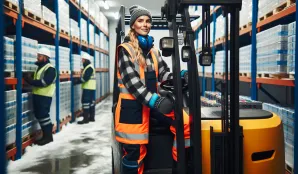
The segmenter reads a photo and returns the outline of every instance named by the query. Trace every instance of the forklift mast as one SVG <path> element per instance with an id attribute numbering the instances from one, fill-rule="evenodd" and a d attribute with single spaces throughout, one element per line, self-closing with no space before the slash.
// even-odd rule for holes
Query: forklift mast
<path id="1" fill-rule="evenodd" d="M 191 158 L 192 162 L 193 174 L 202 174 L 202 149 L 201 126 L 201 109 L 200 90 L 197 61 L 194 44 L 194 33 L 191 26 L 188 8 L 191 5 L 202 5 L 202 52 L 200 52 L 200 65 L 203 62 L 202 59 L 208 60 L 208 57 L 212 57 L 210 49 L 210 6 L 220 5 L 223 8 L 224 16 L 226 16 L 226 25 L 228 25 L 228 13 L 231 17 L 230 19 L 231 31 L 229 44 L 230 48 L 230 69 L 231 73 L 230 78 L 230 108 L 228 105 L 228 76 L 225 78 L 223 98 L 222 125 L 222 132 L 213 132 L 213 128 L 210 126 L 211 150 L 211 174 L 243 174 L 242 149 L 242 131 L 239 122 L 239 11 L 241 10 L 242 0 L 166 0 L 165 5 L 161 8 L 162 18 L 164 15 L 168 22 L 170 35 L 174 40 L 174 48 L 172 54 L 172 59 L 173 79 L 175 102 L 175 118 L 177 121 L 176 129 L 177 137 L 177 156 L 178 160 L 177 169 L 179 174 L 186 174 L 185 158 L 184 135 L 183 128 L 182 105 L 182 91 L 180 73 L 180 61 L 178 39 L 178 30 L 184 34 L 184 45 L 190 47 L 190 57 L 187 64 L 189 77 L 189 110 L 191 133 L 191 141 L 193 148 L 193 152 Z M 226 61 L 228 58 L 228 32 L 226 27 L 225 35 L 226 39 L 225 49 L 226 55 Z M 177 14 L 181 14 L 182 25 L 178 25 L 176 19 Z M 226 74 L 228 74 L 228 60 L 226 62 Z M 204 61 L 209 63 L 214 62 L 214 60 L 209 61 Z"/>
<path id="2" fill-rule="evenodd" d="M 120 15 L 118 22 L 116 30 L 116 46 L 120 45 L 123 41 L 125 36 L 125 7 L 123 6 L 121 6 L 119 12 L 119 17 Z M 118 64 L 116 57 L 115 60 L 114 67 L 115 65 L 114 71 L 114 75 L 113 98 L 113 113 L 114 111 L 115 105 L 117 104 L 119 95 L 118 79 L 117 76 L 117 62 Z M 117 47 L 115 50 L 115 58 L 117 55 Z"/>

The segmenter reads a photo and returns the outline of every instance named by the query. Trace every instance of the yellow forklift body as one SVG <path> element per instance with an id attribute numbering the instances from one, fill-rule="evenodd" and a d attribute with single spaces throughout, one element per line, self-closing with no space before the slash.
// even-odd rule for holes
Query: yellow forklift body
<path id="1" fill-rule="evenodd" d="M 281 120 L 274 112 L 272 118 L 260 119 L 240 119 L 240 125 L 243 126 L 243 164 L 244 174 L 281 174 L 285 173 L 285 155 L 283 127 Z M 203 174 L 211 174 L 210 142 L 210 126 L 212 126 L 215 132 L 220 132 L 221 128 L 221 120 L 202 120 L 202 162 Z M 266 159 L 256 160 L 253 161 L 253 154 L 256 155 L 260 153 L 261 157 L 263 152 L 273 151 L 272 155 Z"/>

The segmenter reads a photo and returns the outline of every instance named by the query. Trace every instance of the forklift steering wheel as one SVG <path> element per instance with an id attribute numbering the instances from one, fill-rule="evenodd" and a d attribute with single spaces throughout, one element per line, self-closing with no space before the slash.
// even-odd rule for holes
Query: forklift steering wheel
<path id="1" fill-rule="evenodd" d="M 160 85 L 161 88 L 167 91 L 169 91 L 173 92 L 174 90 L 174 83 L 173 79 L 170 79 L 163 81 Z M 183 93 L 184 91 L 188 90 L 188 85 L 183 77 L 182 79 L 181 77 L 182 89 Z"/>

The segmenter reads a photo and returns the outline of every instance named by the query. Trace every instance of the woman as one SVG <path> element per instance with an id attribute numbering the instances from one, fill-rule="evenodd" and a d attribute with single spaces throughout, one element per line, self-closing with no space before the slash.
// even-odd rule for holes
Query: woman
<path id="1" fill-rule="evenodd" d="M 123 43 L 117 49 L 118 73 L 117 71 L 118 85 L 120 89 L 119 99 L 117 105 L 115 115 L 115 128 L 116 140 L 121 143 L 122 142 L 124 155 L 122 161 L 123 173 L 136 173 L 140 174 L 143 173 L 144 166 L 142 161 L 146 155 L 146 149 L 145 144 L 148 144 L 149 130 L 149 116 L 158 115 L 162 114 L 153 114 L 157 112 L 164 114 L 169 114 L 173 109 L 173 104 L 167 97 L 160 97 L 157 93 L 157 83 L 172 78 L 172 73 L 170 73 L 167 65 L 162 59 L 158 50 L 153 47 L 153 38 L 148 35 L 151 28 L 152 18 L 150 12 L 145 8 L 138 6 L 133 6 L 129 9 L 131 14 L 130 23 L 130 30 Z M 168 117 L 159 118 L 170 124 L 172 119 Z M 183 74 L 187 74 L 184 70 Z"/>

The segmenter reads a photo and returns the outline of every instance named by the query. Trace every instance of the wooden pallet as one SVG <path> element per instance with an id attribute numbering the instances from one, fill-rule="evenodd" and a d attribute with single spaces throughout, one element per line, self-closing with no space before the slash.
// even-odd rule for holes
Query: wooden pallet
<path id="1" fill-rule="evenodd" d="M 282 11 L 286 9 L 296 3 L 296 0 L 286 0 L 286 1 L 282 3 L 276 7 L 272 10 L 270 11 L 266 14 L 258 19 L 258 21 L 262 21 Z"/>
<path id="2" fill-rule="evenodd" d="M 38 16 L 25 9 L 24 10 L 24 15 L 27 16 L 27 17 L 37 21 L 41 23 L 42 23 L 42 21 L 41 17 Z"/>
<path id="3" fill-rule="evenodd" d="M 6 151 L 8 151 L 16 147 L 16 145 L 17 144 L 13 143 L 6 146 Z"/>
<path id="4" fill-rule="evenodd" d="M 72 36 L 72 39 L 75 40 L 79 40 L 79 38 L 75 36 Z"/>
<path id="5" fill-rule="evenodd" d="M 74 0 L 71 0 L 71 1 L 79 6 L 79 3 Z"/>
<path id="6" fill-rule="evenodd" d="M 64 70 L 60 71 L 60 74 L 70 74 L 70 71 L 68 70 Z"/>
<path id="7" fill-rule="evenodd" d="M 16 73 L 14 72 L 4 72 L 4 76 L 7 77 L 15 78 L 16 77 Z"/>
<path id="8" fill-rule="evenodd" d="M 46 20 L 43 19 L 41 20 L 43 24 L 53 29 L 56 29 L 55 25 Z"/>
<path id="9" fill-rule="evenodd" d="M 73 71 L 73 74 L 76 75 L 80 75 L 81 73 L 81 71 Z"/>
<path id="10" fill-rule="evenodd" d="M 215 72 L 215 76 L 216 75 L 224 76 L 226 74 L 223 72 Z"/>
<path id="11" fill-rule="evenodd" d="M 4 5 L 6 7 L 14 11 L 19 12 L 19 9 L 17 5 L 9 1 L 5 0 Z"/>
<path id="12" fill-rule="evenodd" d="M 60 29 L 60 32 L 65 34 L 68 35 L 70 33 L 62 29 Z"/>
<path id="13" fill-rule="evenodd" d="M 251 26 L 252 26 L 252 22 L 248 22 L 250 23 L 243 25 L 241 28 L 240 26 L 240 30 L 243 30 Z"/>
<path id="14" fill-rule="evenodd" d="M 288 78 L 288 74 L 283 73 L 279 74 L 274 74 L 264 73 L 261 73 L 257 74 L 257 77 L 260 78 L 274 78 L 275 79 Z"/>
<path id="15" fill-rule="evenodd" d="M 286 165 L 286 171 L 290 173 L 291 174 L 295 173 L 294 172 L 294 169 L 290 166 L 287 164 Z"/>
<path id="16" fill-rule="evenodd" d="M 251 73 L 239 73 L 239 76 L 244 77 L 251 77 Z"/>
<path id="17" fill-rule="evenodd" d="M 295 79 L 295 74 L 289 74 L 289 78 L 291 79 Z"/>

